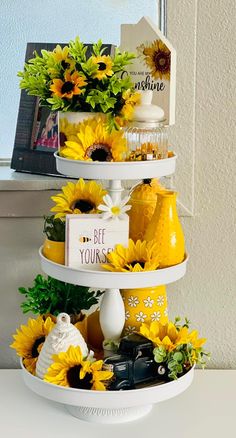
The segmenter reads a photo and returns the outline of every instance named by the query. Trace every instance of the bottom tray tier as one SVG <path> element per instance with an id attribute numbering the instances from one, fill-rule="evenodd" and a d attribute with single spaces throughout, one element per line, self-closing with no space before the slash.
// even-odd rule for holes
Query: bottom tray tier
<path id="1" fill-rule="evenodd" d="M 153 404 L 172 398 L 180 394 L 188 388 L 192 382 L 194 374 L 194 368 L 177 380 L 162 384 L 139 389 L 119 391 L 101 391 L 83 390 L 63 387 L 48 383 L 32 375 L 26 370 L 21 362 L 23 373 L 23 378 L 26 386 L 39 395 L 53 401 L 64 404 L 70 413 L 81 420 L 98 423 L 119 423 L 133 421 L 142 417 L 150 412 Z"/>

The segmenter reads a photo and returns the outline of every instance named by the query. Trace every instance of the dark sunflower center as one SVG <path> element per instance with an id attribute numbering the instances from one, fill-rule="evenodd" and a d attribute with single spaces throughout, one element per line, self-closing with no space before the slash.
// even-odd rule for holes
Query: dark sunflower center
<path id="1" fill-rule="evenodd" d="M 154 62 L 157 70 L 160 71 L 165 72 L 169 70 L 170 66 L 170 54 L 163 52 L 156 52 L 153 57 Z"/>
<path id="2" fill-rule="evenodd" d="M 138 262 L 143 269 L 145 265 L 145 264 L 146 263 L 141 261 L 135 260 L 130 263 L 130 264 L 133 268 Z"/>
<path id="3" fill-rule="evenodd" d="M 93 210 L 96 206 L 90 201 L 85 200 L 81 199 L 81 200 L 76 201 L 73 206 L 74 209 L 78 209 L 82 212 L 80 213 L 88 213 Z"/>
<path id="4" fill-rule="evenodd" d="M 87 157 L 91 158 L 94 161 L 98 161 L 102 162 L 107 161 L 111 161 L 113 157 L 111 152 L 110 147 L 105 144 L 94 144 L 88 148 L 86 152 Z"/>
<path id="5" fill-rule="evenodd" d="M 64 60 L 62 60 L 61 65 L 64 70 L 65 68 L 65 70 L 70 68 L 70 63 L 69 63 Z"/>
<path id="6" fill-rule="evenodd" d="M 38 348 L 40 345 L 40 344 L 44 343 L 45 339 L 44 335 L 43 337 L 41 337 L 37 339 L 36 340 L 33 345 L 31 353 L 32 357 L 34 358 L 38 357 L 39 353 Z"/>
<path id="7" fill-rule="evenodd" d="M 72 91 L 74 88 L 74 84 L 70 81 L 66 81 L 62 86 L 61 91 L 64 95 L 64 93 L 68 93 Z"/>
<path id="8" fill-rule="evenodd" d="M 92 385 L 92 383 L 90 382 L 92 378 L 92 374 L 87 372 L 84 378 L 80 380 L 79 375 L 81 367 L 81 365 L 76 365 L 68 370 L 67 373 L 67 379 L 70 387 L 76 388 L 79 389 L 91 389 Z"/>
<path id="9" fill-rule="evenodd" d="M 60 146 L 65 146 L 65 142 L 67 141 L 67 136 L 64 134 L 66 133 L 60 132 L 59 136 L 60 140 Z"/>
<path id="10" fill-rule="evenodd" d="M 152 179 L 145 179 L 144 178 L 143 183 L 147 185 L 151 185 Z"/>
<path id="11" fill-rule="evenodd" d="M 98 69 L 99 71 L 103 71 L 106 70 L 106 66 L 107 67 L 105 63 L 103 62 L 98 62 Z"/>

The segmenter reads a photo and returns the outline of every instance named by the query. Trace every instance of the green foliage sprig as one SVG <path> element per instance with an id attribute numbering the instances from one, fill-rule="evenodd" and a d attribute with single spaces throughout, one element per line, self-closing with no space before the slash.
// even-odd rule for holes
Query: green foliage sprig
<path id="1" fill-rule="evenodd" d="M 91 306 L 98 303 L 99 298 L 103 292 L 99 291 L 90 291 L 88 287 L 74 285 L 60 281 L 50 277 L 47 279 L 38 274 L 34 280 L 33 286 L 28 288 L 22 287 L 18 288 L 20 293 L 25 296 L 26 300 L 20 305 L 24 313 L 31 312 L 35 314 L 45 314 L 49 313 L 55 316 L 62 312 L 65 312 L 69 314 L 78 314 L 83 310 L 89 310 Z"/>
<path id="2" fill-rule="evenodd" d="M 60 218 L 56 218 L 54 217 L 56 216 L 53 215 L 49 216 L 44 216 L 44 226 L 43 231 L 46 235 L 49 240 L 54 241 L 61 242 L 65 242 L 65 220 L 64 220 Z"/>
<path id="3" fill-rule="evenodd" d="M 163 346 L 155 347 L 153 351 L 154 356 L 154 360 L 158 363 L 167 363 L 169 371 L 168 376 L 171 379 L 177 379 L 181 375 L 187 371 L 195 364 L 199 364 L 204 368 L 206 364 L 205 356 L 206 357 L 210 358 L 210 354 L 206 352 L 201 348 L 197 349 L 193 347 L 191 343 L 179 345 L 174 351 L 168 352 Z"/>
<path id="4" fill-rule="evenodd" d="M 105 56 L 106 49 L 100 40 L 92 46 L 91 55 L 88 57 L 88 47 L 83 44 L 77 36 L 74 41 L 70 41 L 68 46 L 61 48 L 58 44 L 53 51 L 41 50 L 41 55 L 34 51 L 34 57 L 25 64 L 23 71 L 18 72 L 18 75 L 21 79 L 20 84 L 20 88 L 24 89 L 31 95 L 39 97 L 41 105 L 49 107 L 52 111 L 56 110 L 65 111 L 79 111 L 100 112 L 108 114 L 109 123 L 112 124 L 111 119 L 116 116 L 120 117 L 124 117 L 124 112 L 121 111 L 125 104 L 124 93 L 129 90 L 134 94 L 133 84 L 130 77 L 126 72 L 126 68 L 136 56 L 133 53 L 121 52 L 117 48 L 113 56 Z M 85 82 L 80 88 L 80 94 L 73 94 L 69 96 L 65 93 L 52 91 L 54 80 L 61 81 L 73 90 L 74 84 L 73 80 L 66 78 L 67 72 L 71 75 L 74 73 L 78 74 Z M 116 120 L 112 125 L 116 126 Z M 126 74 L 121 75 L 122 71 Z"/>
<path id="5" fill-rule="evenodd" d="M 176 345 L 174 349 L 170 351 L 163 345 L 156 346 L 153 351 L 154 356 L 154 360 L 158 363 L 166 363 L 169 371 L 168 376 L 171 379 L 177 379 L 181 375 L 188 371 L 191 367 L 197 364 L 204 368 L 206 364 L 206 358 L 210 359 L 210 353 L 206 352 L 201 346 L 197 346 L 190 342 L 182 343 L 183 344 Z M 191 323 L 186 317 L 183 324 L 181 324 L 181 317 L 175 317 L 174 324 L 177 332 L 184 328 L 189 329 Z"/>

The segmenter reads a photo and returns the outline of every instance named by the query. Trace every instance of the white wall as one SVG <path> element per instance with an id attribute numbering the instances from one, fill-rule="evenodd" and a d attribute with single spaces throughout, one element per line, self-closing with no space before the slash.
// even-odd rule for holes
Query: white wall
<path id="1" fill-rule="evenodd" d="M 208 348 L 212 353 L 211 367 L 228 368 L 236 368 L 236 318 L 235 314 L 236 304 L 236 244 L 235 221 L 236 209 L 235 146 L 235 103 L 233 82 L 235 50 L 235 30 L 234 23 L 236 4 L 234 0 L 198 0 L 168 0 L 168 36 L 176 47 L 178 56 L 177 65 L 177 118 L 173 133 L 182 168 L 186 157 L 181 155 L 181 146 L 185 141 L 189 142 L 189 153 L 192 154 L 193 165 L 192 186 L 188 188 L 193 191 L 194 217 L 182 217 L 190 260 L 188 271 L 184 279 L 169 287 L 169 307 L 172 315 L 180 314 L 187 315 L 195 326 L 201 327 L 201 333 L 208 338 Z M 191 57 L 196 77 L 189 76 L 189 71 L 186 67 L 185 57 Z M 178 190 L 182 190 L 181 185 Z"/>
<path id="2" fill-rule="evenodd" d="M 200 333 L 208 338 L 208 349 L 213 353 L 210 367 L 221 368 L 236 368 L 236 325 L 235 310 L 236 306 L 235 291 L 236 282 L 235 273 L 236 246 L 234 225 L 235 217 L 235 182 L 233 140 L 235 117 L 232 101 L 233 91 L 232 80 L 233 56 L 235 49 L 233 42 L 233 22 L 235 7 L 234 0 L 205 1 L 201 0 L 168 0 L 168 35 L 178 52 L 177 101 L 177 124 L 172 130 L 172 137 L 179 155 L 178 170 L 184 172 L 185 156 L 181 155 L 181 144 L 187 140 L 193 163 L 192 183 L 189 188 L 178 186 L 178 190 L 192 191 L 192 198 L 194 202 L 194 215 L 182 218 L 190 260 L 186 277 L 173 285 L 168 286 L 170 316 L 180 315 L 187 316 L 192 320 L 193 325 L 200 328 Z M 18 286 L 30 285 L 34 276 L 40 271 L 37 250 L 42 240 L 42 219 L 2 218 L 0 222 L 0 261 L 1 294 L 0 309 L 0 342 L 2 346 L 0 354 L 0 367 L 16 366 L 15 353 L 8 348 L 11 339 L 10 335 L 24 319 L 19 309 L 21 298 L 17 292 Z M 31 192 L 32 203 L 36 204 L 36 194 Z M 127 17 L 124 10 L 120 19 L 127 22 Z M 96 37 L 104 34 L 99 22 L 99 31 Z M 88 35 L 92 35 L 90 40 L 95 37 L 88 29 Z M 115 2 L 121 8 L 122 2 Z M 123 2 L 136 4 L 140 2 Z M 16 202 L 13 195 L 12 203 Z M 17 9 L 14 16 L 16 21 Z"/>

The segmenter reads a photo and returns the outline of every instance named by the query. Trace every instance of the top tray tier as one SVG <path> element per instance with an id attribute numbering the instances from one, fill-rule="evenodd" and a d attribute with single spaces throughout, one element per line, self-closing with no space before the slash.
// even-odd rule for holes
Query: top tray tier
<path id="1" fill-rule="evenodd" d="M 58 153 L 55 153 L 57 171 L 62 174 L 69 177 L 74 178 L 118 180 L 134 180 L 148 178 L 159 178 L 173 174 L 175 171 L 177 155 L 164 159 L 149 161 L 121 162 L 96 162 L 72 160 L 63 158 L 58 155 Z"/>

